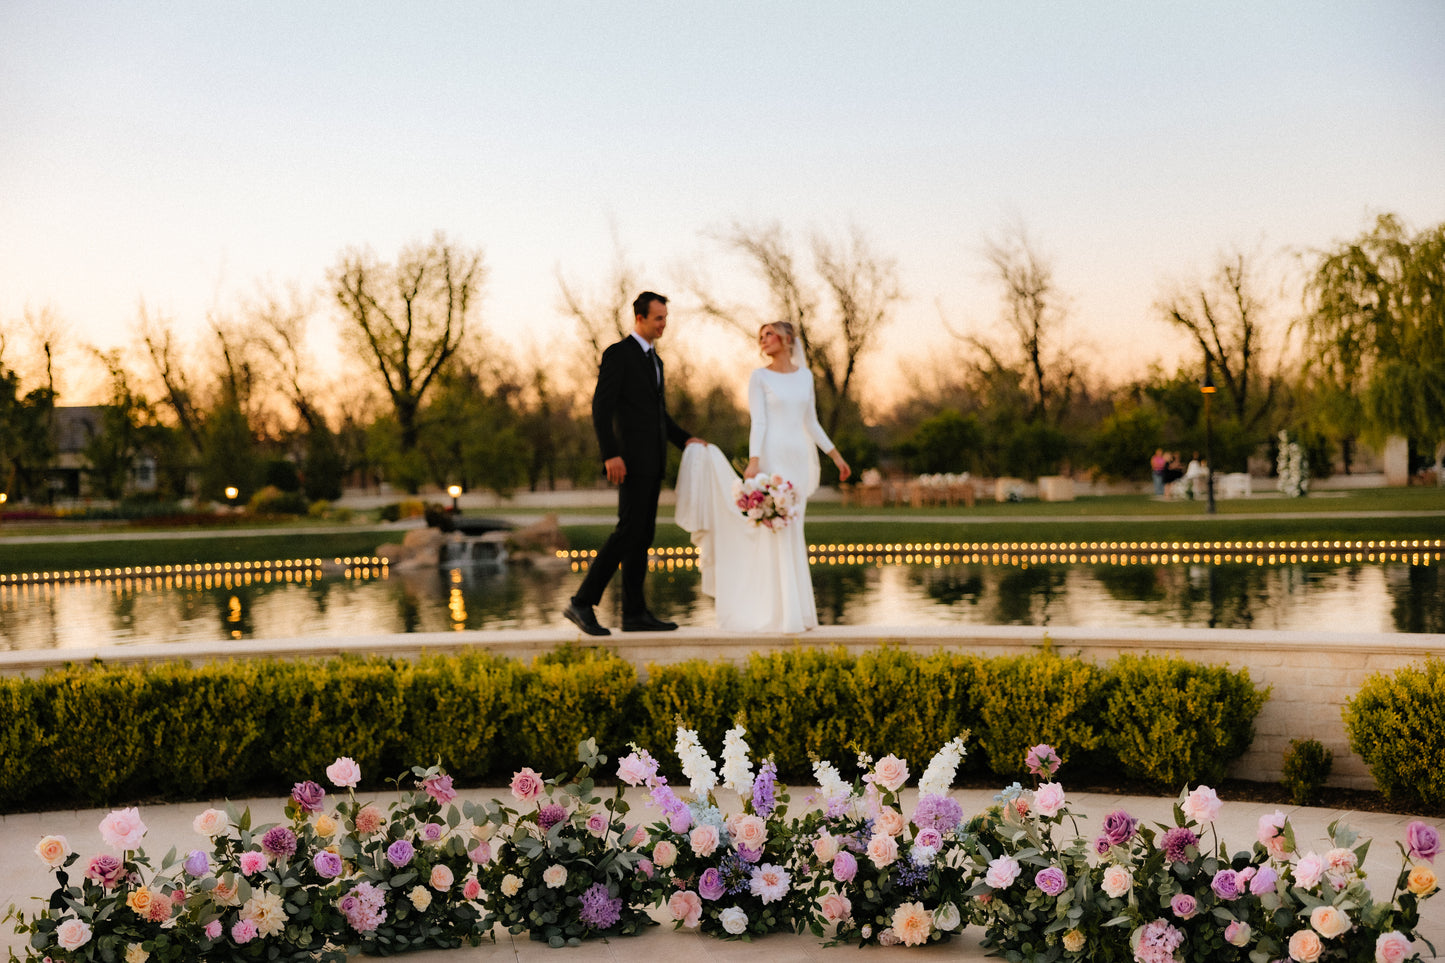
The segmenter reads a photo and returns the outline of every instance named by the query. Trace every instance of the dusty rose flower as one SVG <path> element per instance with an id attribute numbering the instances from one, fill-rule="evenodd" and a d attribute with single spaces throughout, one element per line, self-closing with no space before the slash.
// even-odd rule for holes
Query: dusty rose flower
<path id="1" fill-rule="evenodd" d="M 1188 920 L 1198 913 L 1198 902 L 1191 894 L 1180 893 L 1173 896 L 1170 903 L 1171 912 L 1181 919 Z"/>
<path id="2" fill-rule="evenodd" d="M 146 825 L 141 821 L 137 807 L 113 811 L 100 823 L 100 831 L 106 844 L 120 850 L 131 850 L 137 848 L 147 830 Z"/>
<path id="3" fill-rule="evenodd" d="M 695 928 L 699 926 L 702 912 L 702 901 L 698 894 L 689 890 L 675 893 L 669 898 L 668 905 L 669 912 L 674 920 L 679 921 L 687 928 Z"/>
<path id="4" fill-rule="evenodd" d="M 1229 923 L 1226 927 L 1224 933 L 1224 940 L 1234 946 L 1241 947 L 1248 945 L 1252 932 L 1251 926 L 1247 923 L 1235 920 Z"/>
<path id="5" fill-rule="evenodd" d="M 851 915 L 851 902 L 847 897 L 837 893 L 828 893 L 821 898 L 820 905 L 820 910 L 823 916 L 828 922 L 837 923 L 848 919 Z"/>
<path id="6" fill-rule="evenodd" d="M 1323 945 L 1319 937 L 1313 930 L 1305 929 L 1293 933 L 1288 942 L 1288 950 L 1290 958 L 1298 963 L 1312 963 L 1319 959 L 1323 949 Z"/>
<path id="7" fill-rule="evenodd" d="M 1412 942 L 1403 934 L 1397 931 L 1388 931 L 1380 935 L 1377 940 L 1375 950 L 1375 957 L 1376 963 L 1402 963 L 1413 955 L 1414 949 Z"/>
<path id="8" fill-rule="evenodd" d="M 1296 884 L 1306 888 L 1310 888 L 1318 884 L 1324 872 L 1325 865 L 1323 859 L 1314 852 L 1309 852 L 1300 858 L 1294 867 L 1294 879 Z"/>
<path id="9" fill-rule="evenodd" d="M 1044 777 L 1051 777 L 1058 769 L 1061 763 L 1060 758 L 1053 748 L 1046 744 L 1040 744 L 1030 748 L 1026 753 L 1025 764 L 1028 771 L 1035 776 Z"/>
<path id="10" fill-rule="evenodd" d="M 901 835 L 907 825 L 901 813 L 888 806 L 884 806 L 880 810 L 874 825 L 875 830 L 896 837 Z"/>
<path id="11" fill-rule="evenodd" d="M 65 920 L 56 927 L 55 933 L 57 944 L 66 951 L 74 951 L 89 941 L 92 935 L 92 929 L 80 919 L 70 918 Z"/>
<path id="12" fill-rule="evenodd" d="M 608 818 L 606 814 L 601 812 L 595 812 L 589 815 L 587 822 L 587 829 L 593 836 L 600 837 L 606 834 L 608 827 Z"/>
<path id="13" fill-rule="evenodd" d="M 367 805 L 358 811 L 354 818 L 355 831 L 362 836 L 372 835 L 380 830 L 384 821 L 384 817 L 381 811 L 372 805 Z"/>
<path id="14" fill-rule="evenodd" d="M 1065 794 L 1062 786 L 1051 781 L 1041 784 L 1035 794 L 1034 803 L 1040 815 L 1044 817 L 1053 817 L 1063 808 L 1065 801 Z"/>
<path id="15" fill-rule="evenodd" d="M 1182 810 L 1186 818 L 1200 825 L 1214 822 L 1223 806 L 1214 789 L 1201 785 L 1191 792 L 1182 805 Z"/>
<path id="16" fill-rule="evenodd" d="M 543 881 L 546 886 L 550 888 L 558 888 L 565 884 L 568 874 L 566 867 L 559 864 L 555 864 L 548 867 L 543 874 Z"/>
<path id="17" fill-rule="evenodd" d="M 524 768 L 513 775 L 510 786 L 511 792 L 514 798 L 522 802 L 531 801 L 540 795 L 544 786 L 544 782 L 540 775 L 529 768 Z"/>
<path id="18" fill-rule="evenodd" d="M 888 834 L 879 832 L 873 835 L 867 846 L 867 855 L 876 867 L 883 868 L 890 865 L 898 859 L 898 848 L 896 839 Z"/>
<path id="19" fill-rule="evenodd" d="M 453 787 L 453 778 L 447 774 L 438 774 L 427 778 L 422 781 L 422 786 L 425 792 L 435 801 L 440 804 L 445 804 L 456 798 L 456 793 Z"/>
<path id="20" fill-rule="evenodd" d="M 482 888 L 480 882 L 474 877 L 469 877 L 463 884 L 462 892 L 463 898 L 469 901 L 477 901 L 482 894 Z"/>
<path id="21" fill-rule="evenodd" d="M 242 874 L 248 876 L 261 872 L 270 864 L 266 854 L 257 850 L 250 850 L 240 854 L 239 863 Z"/>

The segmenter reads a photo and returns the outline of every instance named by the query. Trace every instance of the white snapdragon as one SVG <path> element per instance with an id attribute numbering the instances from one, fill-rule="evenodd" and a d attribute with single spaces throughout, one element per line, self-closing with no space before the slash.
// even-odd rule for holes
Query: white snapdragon
<path id="1" fill-rule="evenodd" d="M 746 730 L 741 726 L 736 726 L 725 734 L 723 752 L 722 779 L 724 787 L 743 795 L 751 794 L 753 779 L 752 763 L 748 757 L 749 747 L 742 737 Z"/>
<path id="2" fill-rule="evenodd" d="M 819 785 L 822 797 L 830 803 L 845 800 L 851 796 L 852 790 L 850 785 L 844 782 L 837 768 L 825 760 L 814 761 L 813 770 Z"/>
<path id="3" fill-rule="evenodd" d="M 957 770 L 966 751 L 963 737 L 959 736 L 943 746 L 929 763 L 919 781 L 919 795 L 946 795 L 950 790 L 955 779 Z"/>
<path id="4" fill-rule="evenodd" d="M 676 752 L 681 762 L 684 774 L 689 778 L 693 793 L 699 799 L 705 799 L 718 784 L 713 762 L 701 745 L 695 730 L 688 730 L 679 726 L 677 730 Z"/>

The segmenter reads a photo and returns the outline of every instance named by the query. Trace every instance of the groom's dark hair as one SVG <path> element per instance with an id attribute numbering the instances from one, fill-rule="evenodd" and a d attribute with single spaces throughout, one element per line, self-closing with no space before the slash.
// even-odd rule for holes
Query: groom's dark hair
<path id="1" fill-rule="evenodd" d="M 644 291 L 633 302 L 634 315 L 638 317 L 648 317 L 652 302 L 659 302 L 665 305 L 668 303 L 668 298 L 652 291 Z"/>

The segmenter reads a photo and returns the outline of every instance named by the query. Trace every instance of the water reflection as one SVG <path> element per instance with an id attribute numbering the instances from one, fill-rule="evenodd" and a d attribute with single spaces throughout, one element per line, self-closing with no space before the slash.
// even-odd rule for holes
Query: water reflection
<path id="1" fill-rule="evenodd" d="M 818 563 L 812 567 L 819 618 L 823 624 L 883 625 L 996 624 L 1098 627 L 1167 626 L 1430 633 L 1445 632 L 1445 566 L 1438 564 L 1296 562 L 1272 565 L 1255 563 L 994 564 L 984 561 L 890 564 L 875 560 L 864 563 Z M 0 649 L 76 649 L 123 644 L 305 636 L 318 638 L 490 628 L 567 628 L 559 614 L 581 575 L 577 571 L 513 567 L 499 574 L 435 570 L 392 572 L 380 567 L 357 567 L 340 576 L 315 571 L 217 576 L 193 579 L 152 578 L 0 585 Z M 687 560 L 667 559 L 648 578 L 652 610 L 685 625 L 714 625 L 713 602 L 699 591 L 699 575 Z M 609 595 L 598 613 L 607 625 L 621 622 L 617 599 Z"/>

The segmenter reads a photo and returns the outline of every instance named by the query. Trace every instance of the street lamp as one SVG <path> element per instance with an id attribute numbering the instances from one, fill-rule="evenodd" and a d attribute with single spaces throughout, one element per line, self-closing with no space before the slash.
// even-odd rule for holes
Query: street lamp
<path id="1" fill-rule="evenodd" d="M 1212 456 L 1212 423 L 1211 400 L 1216 390 L 1212 377 L 1212 367 L 1207 357 L 1203 382 L 1200 389 L 1204 399 L 1204 410 L 1206 427 L 1205 454 L 1206 467 L 1207 513 L 1214 514 L 1216 510 L 1213 476 L 1214 472 L 1214 464 Z"/>
<path id="2" fill-rule="evenodd" d="M 460 485 L 453 484 L 448 487 L 447 491 L 452 499 L 452 510 L 453 514 L 459 514 L 458 500 L 462 490 Z"/>
<path id="3" fill-rule="evenodd" d="M 234 486 L 227 486 L 224 490 L 224 494 L 228 502 L 229 507 L 235 509 L 235 502 L 239 492 L 238 488 Z"/>

